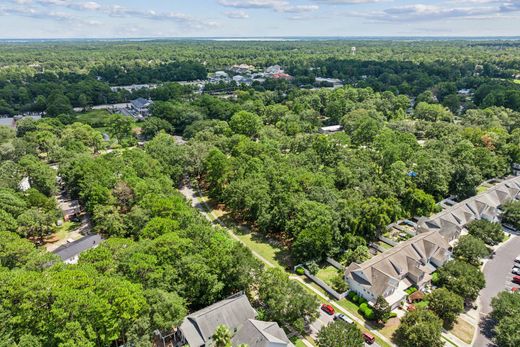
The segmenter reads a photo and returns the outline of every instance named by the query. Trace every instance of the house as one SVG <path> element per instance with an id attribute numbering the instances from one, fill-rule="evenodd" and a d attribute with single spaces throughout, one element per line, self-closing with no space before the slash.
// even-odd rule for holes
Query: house
<path id="1" fill-rule="evenodd" d="M 116 92 L 122 90 L 129 91 L 127 92 L 132 92 L 144 89 L 155 89 L 157 88 L 157 84 L 135 84 L 131 85 L 121 86 L 116 86 L 110 87 L 111 91 Z"/>
<path id="2" fill-rule="evenodd" d="M 424 233 L 403 242 L 385 252 L 378 255 L 361 264 L 352 263 L 346 270 L 346 279 L 351 289 L 369 301 L 373 305 L 379 296 L 383 296 L 392 308 L 396 308 L 407 296 L 405 290 L 414 284 L 420 288 L 429 283 L 431 279 L 431 275 L 437 267 L 442 265 L 450 258 L 450 245 L 439 233 L 433 231 L 428 233 Z"/>
<path id="3" fill-rule="evenodd" d="M 343 127 L 340 125 L 335 125 L 331 126 L 321 127 L 319 130 L 320 133 L 325 134 L 331 134 L 339 132 L 343 130 Z"/>
<path id="4" fill-rule="evenodd" d="M 281 72 L 283 73 L 279 73 L 271 74 L 270 77 L 274 79 L 281 79 L 290 80 L 294 78 L 288 74 Z"/>
<path id="5" fill-rule="evenodd" d="M 30 118 L 36 121 L 40 121 L 42 117 L 41 114 L 33 113 L 28 113 L 21 115 L 17 115 L 13 117 L 8 117 L 0 118 L 0 126 L 4 126 L 8 127 L 12 129 L 16 129 L 16 123 L 21 120 L 23 119 Z"/>
<path id="6" fill-rule="evenodd" d="M 343 86 L 343 82 L 339 79 L 330 78 L 316 77 L 315 80 L 316 83 L 320 84 L 324 84 L 329 85 L 333 88 L 339 88 Z"/>
<path id="7" fill-rule="evenodd" d="M 3 126 L 8 127 L 14 129 L 16 128 L 16 124 L 14 118 L 10 117 L 6 117 L 4 118 L 0 118 L 0 126 Z"/>
<path id="8" fill-rule="evenodd" d="M 471 94 L 471 89 L 461 89 L 457 91 L 458 94 L 462 96 L 470 96 Z"/>
<path id="9" fill-rule="evenodd" d="M 221 79 L 225 79 L 229 78 L 229 77 L 228 73 L 227 73 L 223 71 L 216 71 L 214 75 L 214 78 Z"/>
<path id="10" fill-rule="evenodd" d="M 229 70 L 234 73 L 239 74 L 250 74 L 255 68 L 254 66 L 246 64 L 241 64 L 239 65 L 233 65 Z"/>
<path id="11" fill-rule="evenodd" d="M 186 317 L 175 333 L 174 342 L 174 346 L 181 346 L 188 345 L 192 347 L 212 346 L 212 337 L 218 326 L 223 325 L 230 329 L 233 335 L 233 346 L 243 343 L 245 343 L 252 347 L 260 346 L 279 347 L 293 347 L 285 333 L 276 323 L 270 322 L 263 322 L 255 320 L 257 313 L 251 305 L 246 295 L 242 293 L 237 294 L 191 314 Z"/>
<path id="12" fill-rule="evenodd" d="M 148 109 L 153 103 L 150 99 L 146 99 L 141 97 L 131 101 L 131 106 L 135 109 L 140 112 L 147 111 Z"/>
<path id="13" fill-rule="evenodd" d="M 345 280 L 349 283 L 350 289 L 356 292 L 373 304 L 380 294 L 388 301 L 392 308 L 396 308 L 406 297 L 404 290 L 413 285 L 421 289 L 430 283 L 432 273 L 450 259 L 452 247 L 465 229 L 465 225 L 474 220 L 483 219 L 498 222 L 500 213 L 500 206 L 512 200 L 520 198 L 520 176 L 504 180 L 480 194 L 453 205 L 439 213 L 429 218 L 421 217 L 417 223 L 416 230 L 417 235 L 378 255 L 361 264 L 353 263 L 345 270 Z"/>
<path id="14" fill-rule="evenodd" d="M 265 69 L 265 73 L 271 75 L 284 73 L 284 71 L 281 67 L 280 65 L 274 65 Z"/>
<path id="15" fill-rule="evenodd" d="M 245 344 L 249 347 L 280 347 L 293 346 L 285 333 L 276 322 L 265 322 L 253 319 L 249 319 L 243 327 L 237 333 L 232 340 L 232 345 L 237 346 L 241 344 Z"/>
<path id="16" fill-rule="evenodd" d="M 87 235 L 80 239 L 67 244 L 61 246 L 54 250 L 53 253 L 59 256 L 62 260 L 64 262 L 68 264 L 76 264 L 78 261 L 81 253 L 90 249 L 98 247 L 103 240 L 101 236 L 97 234 L 93 234 L 91 235 Z"/>
<path id="17" fill-rule="evenodd" d="M 237 75 L 232 78 L 236 83 L 240 85 L 241 84 L 251 85 L 253 81 L 251 78 L 242 76 L 243 75 Z"/>

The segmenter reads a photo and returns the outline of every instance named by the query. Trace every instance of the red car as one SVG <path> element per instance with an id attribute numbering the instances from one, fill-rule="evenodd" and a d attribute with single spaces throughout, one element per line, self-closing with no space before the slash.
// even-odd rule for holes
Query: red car
<path id="1" fill-rule="evenodd" d="M 519 284 L 520 284 L 520 276 L 514 276 L 512 280 L 514 283 Z"/>
<path id="2" fill-rule="evenodd" d="M 326 304 L 322 304 L 321 307 L 321 309 L 325 312 L 330 315 L 334 315 L 335 313 L 335 312 L 334 308 L 330 305 Z"/>
<path id="3" fill-rule="evenodd" d="M 368 333 L 363 333 L 363 337 L 366 343 L 370 345 L 374 343 L 375 341 L 375 337 Z"/>

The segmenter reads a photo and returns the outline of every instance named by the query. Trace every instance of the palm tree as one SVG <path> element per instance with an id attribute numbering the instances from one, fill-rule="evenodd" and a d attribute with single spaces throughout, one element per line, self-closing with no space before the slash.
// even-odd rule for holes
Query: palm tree
<path id="1" fill-rule="evenodd" d="M 217 347 L 231 347 L 231 342 L 232 334 L 228 327 L 224 325 L 219 325 L 221 326 L 218 326 L 215 332 L 212 337 L 214 346 Z"/>

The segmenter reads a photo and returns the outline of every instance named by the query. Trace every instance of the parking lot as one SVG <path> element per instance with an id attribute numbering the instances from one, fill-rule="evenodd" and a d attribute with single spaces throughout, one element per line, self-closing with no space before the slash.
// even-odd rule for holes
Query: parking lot
<path id="1" fill-rule="evenodd" d="M 494 258 L 488 261 L 483 269 L 486 281 L 486 287 L 480 292 L 481 318 L 481 328 L 474 344 L 475 347 L 483 347 L 492 346 L 490 339 L 490 329 L 489 324 L 485 324 L 487 315 L 492 311 L 491 302 L 492 298 L 496 296 L 500 291 L 509 290 L 514 287 L 520 287 L 512 282 L 513 275 L 512 270 L 515 258 L 520 255 L 520 237 L 515 235 L 511 235 L 511 239 L 504 245 L 497 250 Z"/>
<path id="2" fill-rule="evenodd" d="M 319 316 L 317 320 L 310 325 L 311 332 L 310 336 L 314 339 L 316 340 L 317 338 L 318 333 L 322 327 L 323 327 L 333 322 L 333 316 L 329 315 L 320 309 L 319 310 Z M 375 341 L 374 343 L 370 345 L 366 343 L 365 342 L 365 347 L 380 347 Z"/>

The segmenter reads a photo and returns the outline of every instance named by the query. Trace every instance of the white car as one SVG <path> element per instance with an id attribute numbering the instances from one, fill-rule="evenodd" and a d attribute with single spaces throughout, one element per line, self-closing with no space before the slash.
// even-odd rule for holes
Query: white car
<path id="1" fill-rule="evenodd" d="M 512 269 L 512 273 L 516 275 L 520 275 L 520 268 L 515 267 Z"/>
<path id="2" fill-rule="evenodd" d="M 341 320 L 342 320 L 348 324 L 354 324 L 354 321 L 352 320 L 348 317 L 343 314 L 338 314 L 334 316 L 334 320 L 340 319 Z"/>

